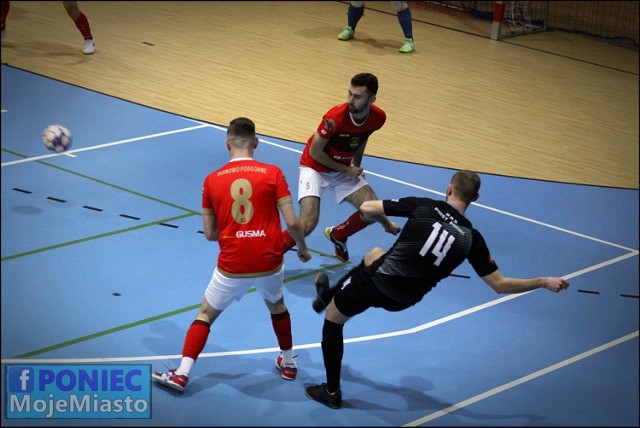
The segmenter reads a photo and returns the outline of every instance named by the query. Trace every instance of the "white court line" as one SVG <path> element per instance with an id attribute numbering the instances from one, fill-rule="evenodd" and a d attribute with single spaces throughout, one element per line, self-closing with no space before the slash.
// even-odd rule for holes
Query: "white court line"
<path id="1" fill-rule="evenodd" d="M 416 420 L 408 423 L 402 426 L 417 426 L 433 420 L 490 397 L 547 374 L 603 351 L 632 339 L 638 337 L 640 331 L 635 332 L 622 337 L 560 362 L 526 376 L 520 378 L 460 402 Z"/>
<path id="2" fill-rule="evenodd" d="M 501 214 L 539 225 L 545 227 L 586 239 L 628 251 L 633 252 L 637 255 L 638 251 L 634 249 L 583 234 L 536 220 L 484 205 L 472 202 L 472 205 Z M 444 193 L 427 188 L 411 183 L 397 179 L 388 176 L 365 170 L 366 174 L 378 177 L 390 181 L 442 196 L 446 196 Z M 273 146 L 302 154 L 302 151 L 264 140 L 261 139 L 260 141 Z"/>
<path id="3" fill-rule="evenodd" d="M 94 146 L 66 151 L 61 153 L 55 153 L 11 161 L 0 164 L 1 167 L 9 166 L 22 163 L 36 161 L 49 158 L 61 156 L 72 156 L 76 153 L 99 149 L 107 147 L 139 141 L 169 135 L 190 131 L 210 126 L 208 125 L 199 125 L 187 128 L 186 128 L 143 136 Z"/>
<path id="4" fill-rule="evenodd" d="M 417 333 L 465 316 L 523 296 L 541 289 L 521 293 L 507 295 L 502 297 L 424 324 L 407 329 L 392 332 L 345 339 L 343 343 L 352 343 L 383 339 L 413 334 Z M 182 354 L 164 355 L 133 357 L 95 358 L 57 359 L 34 359 L 30 358 L 16 359 L 2 359 L 1 364 L 36 363 L 90 363 L 128 361 L 142 361 L 176 359 L 180 359 Z M 279 347 L 272 347 L 235 351 L 231 351 L 208 353 L 202 353 L 198 358 L 211 358 L 229 356 L 279 352 Z M 579 271 L 563 276 L 567 280 L 638 255 L 636 252 L 623 255 Z M 307 349 L 320 347 L 321 343 L 311 343 L 300 345 L 295 345 L 292 349 Z"/>
<path id="5" fill-rule="evenodd" d="M 405 426 L 416 426 L 430 421 L 539 377 L 617 345 L 638 336 L 638 330 L 636 332 L 531 374 L 488 391 L 406 424 Z M 345 343 L 353 343 L 411 334 L 419 332 L 525 295 L 537 290 L 524 293 L 509 295 L 416 327 L 389 333 L 358 337 L 344 340 Z M 479 207 L 580 237 L 630 251 L 629 253 L 567 275 L 563 278 L 568 279 L 582 275 L 638 255 L 638 251 L 629 248 L 555 226 L 480 204 L 472 203 Z M 174 355 L 160 355 L 140 357 L 94 358 L 60 359 L 3 359 L 1 364 L 18 364 L 27 362 L 31 364 L 46 363 L 90 363 L 148 361 L 157 360 L 180 359 L 182 354 Z M 202 124 L 198 126 L 111 143 L 84 149 L 79 149 L 75 152 L 111 146 L 174 133 L 183 132 L 208 126 L 224 131 L 226 128 L 208 124 Z M 201 354 L 198 358 L 210 358 L 228 356 L 279 352 L 279 347 L 266 348 Z M 427 188 L 368 171 L 366 173 L 391 181 L 411 187 L 440 195 L 444 194 Z M 259 139 L 264 143 L 297 153 L 302 153 L 302 151 L 271 142 L 267 140 Z M 294 346 L 295 349 L 319 348 L 321 343 L 311 343 L 303 345 Z M 35 157 L 21 161 L 36 160 Z M 57 155 L 47 155 L 51 157 Z"/>
<path id="6" fill-rule="evenodd" d="M 478 395 L 408 423 L 403 426 L 418 426 L 505 391 L 615 346 L 638 336 L 638 330 L 636 332 L 593 349 Z M 344 343 L 351 343 L 382 339 L 390 337 L 413 334 L 502 303 L 523 296 L 531 292 L 506 296 L 419 326 L 404 330 L 388 333 L 346 339 Z M 630 251 L 630 253 L 621 256 L 564 276 L 565 280 L 584 274 L 638 255 L 638 251 L 613 243 L 501 210 L 473 202 L 473 205 L 522 220 L 611 246 Z M 122 362 L 176 359 L 181 358 L 181 354 L 146 357 L 92 358 L 64 359 L 3 359 L 1 364 L 28 363 L 32 364 L 43 363 L 77 363 Z M 194 121 L 201 125 L 188 128 L 119 141 L 57 154 L 52 154 L 3 163 L 1 167 L 63 155 L 73 155 L 74 153 L 138 141 L 208 127 L 226 131 L 225 127 Z M 275 347 L 249 350 L 209 353 L 202 353 L 198 358 L 209 358 L 227 356 L 278 352 L 280 348 Z M 365 170 L 366 174 L 371 175 L 428 192 L 443 196 L 445 194 L 424 187 Z M 283 149 L 298 153 L 302 151 L 271 142 L 260 138 L 260 142 Z M 294 346 L 294 349 L 313 348 L 321 347 L 319 342 L 310 344 Z"/>
<path id="7" fill-rule="evenodd" d="M 425 423 L 492 396 L 586 358 L 638 336 L 638 330 L 636 332 L 618 339 L 566 360 L 476 396 L 406 424 L 403 426 L 416 426 Z M 556 226 L 484 205 L 473 202 L 472 205 L 556 230 L 579 237 L 625 250 L 630 252 L 617 257 L 564 276 L 567 280 L 625 260 L 639 255 L 639 251 L 630 248 Z M 390 333 L 358 337 L 344 340 L 345 343 L 350 343 L 381 339 L 389 337 L 406 335 L 416 333 L 427 329 L 510 300 L 518 298 L 537 290 L 533 290 L 525 293 L 508 295 L 495 300 L 419 326 Z M 440 192 L 380 174 L 366 170 L 364 173 L 428 192 L 443 196 L 445 194 Z M 321 344 L 310 344 L 303 346 L 294 346 L 294 349 L 317 347 Z M 264 141 L 275 146 L 302 153 L 302 151 L 290 149 L 277 144 Z M 279 350 L 278 348 L 269 348 L 275 352 Z M 210 354 L 211 357 L 223 355 Z M 181 354 L 175 357 L 180 358 Z"/>
<path id="8" fill-rule="evenodd" d="M 76 153 L 144 140 L 179 133 L 186 132 L 207 127 L 226 132 L 226 127 L 220 126 L 186 118 L 186 120 L 199 124 L 196 126 L 138 137 L 94 146 L 80 149 L 70 150 L 66 152 L 51 154 L 23 159 L 7 162 L 0 164 L 3 167 L 26 162 L 35 161 L 48 158 L 67 155 L 72 156 Z M 636 250 L 603 240 L 536 220 L 473 202 L 472 205 L 508 216 L 573 235 L 579 237 L 632 252 L 638 252 Z M 374 176 L 403 185 L 439 195 L 444 197 L 444 193 L 377 173 L 365 170 L 365 173 Z M 302 150 L 292 148 L 260 138 L 260 142 L 279 148 L 301 154 Z"/>
<path id="9" fill-rule="evenodd" d="M 618 248 L 628 251 L 635 252 L 639 252 L 637 250 L 614 243 L 606 241 L 577 232 L 566 229 L 536 220 L 484 205 L 472 201 L 472 205 L 498 213 L 532 223 L 579 237 Z M 411 187 L 444 196 L 445 194 L 441 192 L 437 192 L 431 189 L 426 188 L 410 183 L 372 172 L 366 171 L 367 174 L 371 175 Z"/>

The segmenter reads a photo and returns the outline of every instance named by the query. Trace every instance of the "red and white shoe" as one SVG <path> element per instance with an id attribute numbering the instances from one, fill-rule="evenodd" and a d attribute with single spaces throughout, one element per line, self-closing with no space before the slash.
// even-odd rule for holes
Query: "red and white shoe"
<path id="1" fill-rule="evenodd" d="M 283 364 L 283 356 L 279 355 L 276 360 L 275 365 L 279 369 L 281 373 L 281 377 L 286 380 L 294 380 L 297 375 L 297 366 L 293 358 L 290 362 Z"/>
<path id="2" fill-rule="evenodd" d="M 173 369 L 166 372 L 162 372 L 154 371 L 152 374 L 152 378 L 161 385 L 166 386 L 175 390 L 179 392 L 183 392 L 188 382 L 188 376 L 184 375 L 175 375 L 176 370 Z"/>

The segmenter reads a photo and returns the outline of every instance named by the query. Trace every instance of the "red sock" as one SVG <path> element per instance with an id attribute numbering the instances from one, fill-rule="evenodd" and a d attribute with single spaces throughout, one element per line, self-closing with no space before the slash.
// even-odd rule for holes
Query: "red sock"
<path id="1" fill-rule="evenodd" d="M 76 26 L 83 36 L 85 40 L 88 39 L 93 39 L 90 28 L 89 21 L 82 11 L 80 15 L 74 22 Z"/>
<path id="2" fill-rule="evenodd" d="M 292 349 L 291 319 L 288 310 L 285 310 L 285 312 L 278 314 L 271 314 L 271 318 L 274 331 L 276 335 L 279 346 L 281 350 L 287 350 Z"/>
<path id="3" fill-rule="evenodd" d="M 195 361 L 203 349 L 207 341 L 210 330 L 210 325 L 203 321 L 199 320 L 194 320 L 187 333 L 184 344 L 182 353 L 183 357 L 190 357 Z"/>
<path id="4" fill-rule="evenodd" d="M 340 241 L 345 241 L 349 237 L 363 229 L 367 227 L 370 223 L 365 222 L 361 217 L 359 211 L 356 211 L 344 222 L 338 225 L 333 228 L 333 234 L 334 238 Z"/>
<path id="5" fill-rule="evenodd" d="M 6 19 L 8 15 L 10 7 L 10 2 L 8 1 L 2 1 L 1 4 L 1 30 L 4 31 L 6 26 Z"/>
<path id="6" fill-rule="evenodd" d="M 295 241 L 288 232 L 289 231 L 285 229 L 282 233 L 282 235 L 283 254 L 285 253 L 295 246 Z"/>

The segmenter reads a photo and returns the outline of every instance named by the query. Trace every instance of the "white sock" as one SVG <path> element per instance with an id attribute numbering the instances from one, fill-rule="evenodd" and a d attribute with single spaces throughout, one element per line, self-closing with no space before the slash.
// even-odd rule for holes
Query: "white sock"
<path id="1" fill-rule="evenodd" d="M 185 375 L 188 377 L 191 370 L 194 364 L 195 364 L 195 360 L 189 357 L 183 357 L 181 360 L 180 366 L 176 370 L 176 375 Z"/>
<path id="2" fill-rule="evenodd" d="M 284 363 L 291 362 L 293 359 L 292 349 L 288 350 L 282 350 L 283 361 Z"/>

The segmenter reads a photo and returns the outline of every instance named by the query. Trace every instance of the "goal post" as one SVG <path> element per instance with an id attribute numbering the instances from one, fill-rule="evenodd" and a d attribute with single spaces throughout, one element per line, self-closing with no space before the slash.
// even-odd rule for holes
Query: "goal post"
<path id="1" fill-rule="evenodd" d="M 548 15 L 548 10 L 549 2 L 509 1 L 496 1 L 494 5 L 492 29 L 490 38 L 493 40 L 500 40 L 509 37 L 513 37 L 546 31 L 546 26 Z M 530 3 L 537 3 L 536 7 L 532 7 Z"/>
<path id="2" fill-rule="evenodd" d="M 504 16 L 504 8 L 505 6 L 503 1 L 496 1 L 494 6 L 492 27 L 490 39 L 493 40 L 499 40 L 502 27 L 502 23 Z"/>

